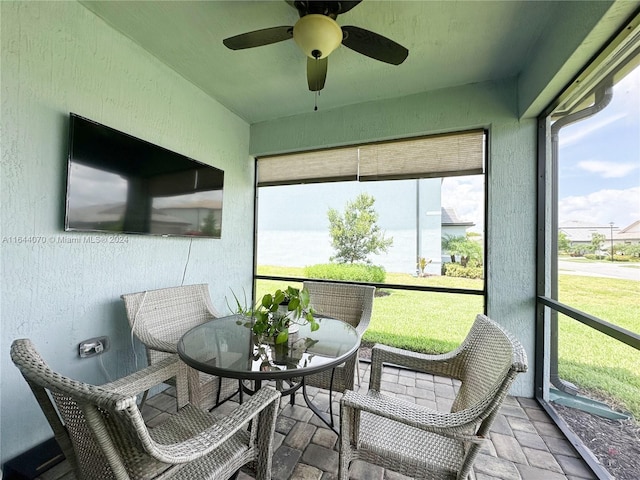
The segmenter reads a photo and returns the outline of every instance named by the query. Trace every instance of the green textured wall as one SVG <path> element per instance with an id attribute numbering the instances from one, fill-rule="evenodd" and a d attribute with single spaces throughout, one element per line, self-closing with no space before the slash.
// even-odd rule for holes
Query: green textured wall
<path id="1" fill-rule="evenodd" d="M 77 2 L 0 2 L 2 35 L 2 138 L 2 239 L 30 239 L 39 243 L 4 242 L 2 247 L 1 372 L 1 458 L 3 462 L 53 435 L 26 384 L 8 357 L 12 339 L 30 337 L 52 367 L 73 377 L 99 383 L 125 374 L 146 363 L 140 347 L 135 360 L 127 321 L 120 297 L 122 293 L 179 285 L 193 283 L 209 283 L 214 305 L 221 311 L 226 311 L 225 297 L 231 288 L 250 291 L 252 267 L 253 163 L 249 155 L 249 125 L 118 33 Z M 223 233 L 222 240 L 126 236 L 126 244 L 68 244 L 63 241 L 92 235 L 63 232 L 67 151 L 68 115 L 71 111 L 225 170 Z M 76 347 L 81 340 L 107 334 L 112 342 L 111 350 L 100 357 L 79 360 Z"/>

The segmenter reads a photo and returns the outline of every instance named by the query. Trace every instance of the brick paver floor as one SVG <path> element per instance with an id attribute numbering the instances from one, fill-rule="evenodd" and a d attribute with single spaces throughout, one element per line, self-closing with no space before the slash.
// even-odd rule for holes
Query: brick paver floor
<path id="1" fill-rule="evenodd" d="M 493 426 L 490 438 L 474 465 L 477 480 L 572 480 L 597 478 L 535 400 L 521 397 L 507 397 Z M 337 478 L 338 464 L 337 435 L 332 431 L 305 406 L 302 395 L 298 393 L 295 406 L 290 405 L 288 398 L 283 398 L 276 428 L 273 464 L 273 480 L 332 480 Z M 382 389 L 387 394 L 442 410 L 450 408 L 457 386 L 451 380 L 400 369 L 385 367 Z M 175 411 L 175 399 L 170 389 L 149 399 L 142 411 L 150 427 Z M 354 461 L 350 470 L 350 480 L 408 480 L 404 476 L 361 461 Z M 40 480 L 71 480 L 75 478 L 67 463 L 63 462 L 42 475 Z M 315 403 L 328 412 L 329 400 L 328 391 L 309 388 Z M 369 363 L 360 362 L 362 381 L 358 389 L 366 392 L 368 384 Z M 223 414 L 238 406 L 233 400 L 218 407 L 217 412 Z M 254 480 L 251 471 L 241 471 L 237 480 Z M 339 394 L 334 394 L 333 405 L 334 413 L 339 412 Z"/>

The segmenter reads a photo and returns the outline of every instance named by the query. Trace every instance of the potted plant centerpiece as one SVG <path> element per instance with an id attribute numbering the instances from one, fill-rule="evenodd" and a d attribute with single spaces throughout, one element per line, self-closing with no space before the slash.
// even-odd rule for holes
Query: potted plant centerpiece
<path id="1" fill-rule="evenodd" d="M 241 306 L 237 300 L 239 313 L 252 317 L 252 321 L 244 324 L 250 326 L 255 334 L 274 339 L 274 344 L 282 344 L 288 342 L 289 334 L 297 330 L 297 326 L 309 323 L 311 331 L 317 330 L 319 326 L 314 316 L 315 311 L 310 304 L 309 292 L 305 289 L 300 289 L 289 286 L 284 290 L 278 289 L 273 294 L 269 293 L 265 294 L 257 305 L 249 311 Z"/>

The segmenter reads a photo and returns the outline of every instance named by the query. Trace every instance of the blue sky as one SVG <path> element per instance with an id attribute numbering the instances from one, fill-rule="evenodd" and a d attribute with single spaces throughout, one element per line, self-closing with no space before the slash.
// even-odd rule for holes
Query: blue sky
<path id="1" fill-rule="evenodd" d="M 640 219 L 640 66 L 615 85 L 612 101 L 604 110 L 586 120 L 565 127 L 560 131 L 559 156 L 559 223 L 574 220 L 599 225 L 607 225 L 612 221 L 618 228 L 623 228 Z"/>

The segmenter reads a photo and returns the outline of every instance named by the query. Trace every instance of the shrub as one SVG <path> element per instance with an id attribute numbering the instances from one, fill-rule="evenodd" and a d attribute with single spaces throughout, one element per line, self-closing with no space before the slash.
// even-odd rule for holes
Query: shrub
<path id="1" fill-rule="evenodd" d="M 471 260 L 470 258 L 466 266 L 469 267 L 478 267 L 478 268 L 482 267 L 482 263 L 481 259 L 477 259 L 473 258 Z"/>
<path id="2" fill-rule="evenodd" d="M 442 267 L 443 275 L 454 277 L 459 277 L 475 279 L 483 279 L 483 269 L 480 267 L 464 267 L 457 263 L 444 263 Z"/>
<path id="3" fill-rule="evenodd" d="M 590 260 L 603 260 L 607 259 L 607 256 L 598 254 L 588 254 L 584 255 L 584 257 Z"/>
<path id="4" fill-rule="evenodd" d="M 350 264 L 343 264 L 330 263 L 326 264 L 318 264 L 305 267 L 305 276 L 308 278 L 339 280 L 378 283 L 385 283 L 386 273 L 384 268 L 380 266 L 361 264 L 356 263 Z"/>
<path id="5" fill-rule="evenodd" d="M 635 257 L 636 262 L 640 257 L 640 243 L 636 243 L 634 244 L 616 244 L 615 249 L 616 253 L 620 253 L 627 257 Z"/>
<path id="6" fill-rule="evenodd" d="M 627 262 L 636 261 L 638 260 L 637 256 L 636 258 L 630 257 L 632 256 L 620 255 L 614 254 L 614 262 Z M 587 258 L 600 260 L 611 261 L 611 255 L 586 255 Z"/>

